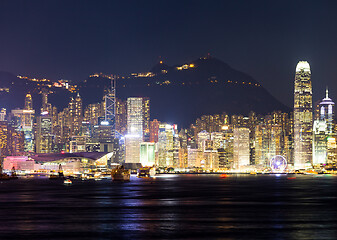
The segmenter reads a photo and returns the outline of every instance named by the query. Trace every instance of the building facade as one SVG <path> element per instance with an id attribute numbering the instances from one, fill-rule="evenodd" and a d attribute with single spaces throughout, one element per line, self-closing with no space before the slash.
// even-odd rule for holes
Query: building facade
<path id="1" fill-rule="evenodd" d="M 312 102 L 312 95 L 311 74 L 309 62 L 301 61 L 297 64 L 295 77 L 294 100 L 294 165 L 295 169 L 302 169 L 311 167 L 312 161 L 312 127 L 313 123 Z"/>
<path id="2" fill-rule="evenodd" d="M 249 135 L 250 131 L 248 128 L 242 127 L 238 127 L 240 128 L 234 128 L 233 135 L 234 135 L 233 148 L 233 157 L 234 167 L 235 169 L 239 169 L 244 166 L 248 166 L 250 163 L 250 142 Z"/>

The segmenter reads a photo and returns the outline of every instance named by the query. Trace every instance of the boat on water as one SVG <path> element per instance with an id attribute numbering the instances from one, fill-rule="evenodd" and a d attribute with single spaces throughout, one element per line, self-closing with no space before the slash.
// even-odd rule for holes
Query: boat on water
<path id="1" fill-rule="evenodd" d="M 51 174 L 49 177 L 50 180 L 57 180 L 64 179 L 64 175 L 63 173 L 62 166 L 63 165 L 59 164 L 59 169 L 58 174 Z"/>
<path id="2" fill-rule="evenodd" d="M 113 181 L 130 181 L 130 177 L 131 173 L 129 169 L 125 169 L 124 166 L 119 166 L 111 170 L 111 176 Z"/>
<path id="3" fill-rule="evenodd" d="M 64 182 L 65 185 L 71 185 L 72 183 L 73 182 L 69 179 L 65 179 Z"/>
<path id="4" fill-rule="evenodd" d="M 137 171 L 137 177 L 151 177 L 155 176 L 156 172 L 156 169 L 153 167 L 142 167 L 144 168 L 139 168 Z"/>
<path id="5" fill-rule="evenodd" d="M 5 173 L 3 173 L 2 168 L 0 165 L 0 181 L 8 180 L 17 179 L 18 177 L 16 175 L 14 166 L 12 169 L 12 173 L 13 174 L 9 175 Z"/>
<path id="6" fill-rule="evenodd" d="M 307 170 L 309 171 L 305 171 L 304 174 L 309 175 L 317 175 L 318 173 L 314 170 Z"/>
<path id="7" fill-rule="evenodd" d="M 8 174 L 4 173 L 0 173 L 0 181 L 7 180 L 11 180 L 11 178 Z"/>
<path id="8" fill-rule="evenodd" d="M 14 179 L 12 180 L 17 179 L 18 179 L 18 177 L 15 170 L 15 168 L 13 165 L 10 177 L 10 179 Z"/>

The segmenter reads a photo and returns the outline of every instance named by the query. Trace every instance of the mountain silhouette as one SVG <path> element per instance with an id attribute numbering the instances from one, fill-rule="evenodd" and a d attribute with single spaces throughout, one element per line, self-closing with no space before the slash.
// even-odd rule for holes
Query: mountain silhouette
<path id="1" fill-rule="evenodd" d="M 213 114 L 225 112 L 229 114 L 247 114 L 251 111 L 261 114 L 266 114 L 276 110 L 280 110 L 288 113 L 291 109 L 279 101 L 274 97 L 254 79 L 247 74 L 234 69 L 227 64 L 218 59 L 208 56 L 182 65 L 169 66 L 161 62 L 157 64 L 148 72 L 140 74 L 135 74 L 125 77 L 119 77 L 116 81 L 116 94 L 118 98 L 123 99 L 133 96 L 146 97 L 150 97 L 151 118 L 170 123 L 177 123 L 181 126 L 186 127 L 195 121 L 195 119 L 205 114 Z M 103 94 L 107 92 L 110 87 L 110 79 L 101 75 L 97 77 L 90 77 L 79 84 L 80 93 L 83 98 L 84 105 L 101 101 Z"/>

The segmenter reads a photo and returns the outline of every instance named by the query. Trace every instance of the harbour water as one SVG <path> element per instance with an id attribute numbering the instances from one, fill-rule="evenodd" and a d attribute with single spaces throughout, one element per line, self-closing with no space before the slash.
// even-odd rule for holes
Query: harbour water
<path id="1" fill-rule="evenodd" d="M 216 175 L 160 175 L 152 179 L 146 178 L 140 179 L 132 176 L 130 182 L 113 182 L 109 180 L 93 181 L 74 180 L 72 185 L 66 187 L 62 181 L 53 181 L 41 178 L 14 180 L 0 183 L 0 235 L 2 239 L 167 239 L 337 239 L 337 176 L 297 175 L 295 179 L 288 179 L 287 175 L 231 175 L 223 179 Z"/>

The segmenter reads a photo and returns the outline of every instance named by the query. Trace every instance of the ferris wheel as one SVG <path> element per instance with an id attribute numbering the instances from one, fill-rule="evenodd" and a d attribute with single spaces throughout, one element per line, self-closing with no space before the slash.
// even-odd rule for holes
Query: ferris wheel
<path id="1" fill-rule="evenodd" d="M 273 157 L 270 161 L 270 166 L 273 172 L 284 172 L 284 170 L 285 170 L 287 166 L 287 162 L 285 158 L 284 157 L 280 155 L 277 155 Z"/>

